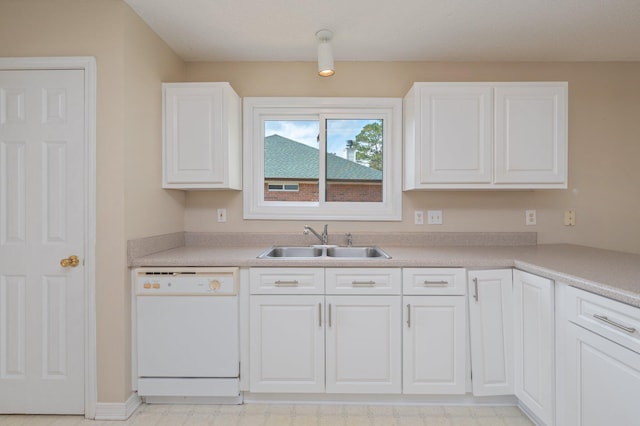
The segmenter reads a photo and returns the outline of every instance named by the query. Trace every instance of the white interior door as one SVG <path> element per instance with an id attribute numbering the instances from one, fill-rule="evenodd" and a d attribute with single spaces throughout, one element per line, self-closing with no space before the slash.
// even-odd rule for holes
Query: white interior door
<path id="1" fill-rule="evenodd" d="M 84 265 L 84 132 L 84 70 L 30 70 L 26 71 L 0 71 L 0 413 L 84 413 Z M 60 261 L 73 255 L 79 258 L 78 265 L 63 267 Z"/>

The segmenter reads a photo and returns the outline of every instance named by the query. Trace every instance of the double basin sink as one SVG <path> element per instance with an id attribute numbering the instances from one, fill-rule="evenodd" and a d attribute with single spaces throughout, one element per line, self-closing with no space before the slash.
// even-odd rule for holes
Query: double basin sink
<path id="1" fill-rule="evenodd" d="M 375 246 L 357 247 L 343 247 L 328 245 L 317 245 L 315 246 L 300 247 L 294 246 L 275 246 L 270 248 L 257 257 L 261 259 L 304 258 L 341 258 L 364 259 L 389 259 L 392 257 L 381 249 Z"/>

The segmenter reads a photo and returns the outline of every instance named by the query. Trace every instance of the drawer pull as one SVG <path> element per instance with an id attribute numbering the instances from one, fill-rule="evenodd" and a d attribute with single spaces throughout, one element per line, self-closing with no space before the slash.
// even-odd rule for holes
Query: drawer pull
<path id="1" fill-rule="evenodd" d="M 426 280 L 422 284 L 426 287 L 446 287 L 449 283 L 450 282 L 442 280 L 440 281 L 432 281 Z"/>
<path id="2" fill-rule="evenodd" d="M 593 317 L 599 320 L 616 327 L 628 333 L 634 333 L 636 332 L 636 328 L 624 326 L 612 320 L 611 320 L 606 316 L 599 315 L 597 314 L 593 314 Z"/>
<path id="3" fill-rule="evenodd" d="M 353 282 L 352 280 L 352 285 L 356 287 L 374 287 L 376 284 L 376 282 L 372 280 L 368 281 L 360 281 L 354 280 Z"/>
<path id="4" fill-rule="evenodd" d="M 278 280 L 274 282 L 274 285 L 278 287 L 293 287 L 298 286 L 299 282 L 298 280 L 288 280 L 290 281 L 282 280 Z"/>

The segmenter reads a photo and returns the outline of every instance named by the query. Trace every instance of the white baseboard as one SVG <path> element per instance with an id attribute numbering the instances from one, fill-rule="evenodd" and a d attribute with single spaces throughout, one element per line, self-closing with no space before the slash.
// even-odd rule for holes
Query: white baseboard
<path id="1" fill-rule="evenodd" d="M 297 404 L 360 404 L 383 405 L 425 405 L 468 406 L 518 406 L 518 401 L 513 395 L 476 397 L 471 394 L 459 395 L 418 395 L 396 394 L 308 394 L 300 393 L 296 394 L 290 393 L 285 394 L 277 393 L 256 393 L 244 392 L 244 403 L 271 403 L 276 404 L 280 403 Z"/>
<path id="2" fill-rule="evenodd" d="M 142 399 L 136 393 L 132 393 L 126 402 L 120 403 L 96 403 L 96 407 L 95 420 L 126 420 L 131 416 L 142 403 Z"/>

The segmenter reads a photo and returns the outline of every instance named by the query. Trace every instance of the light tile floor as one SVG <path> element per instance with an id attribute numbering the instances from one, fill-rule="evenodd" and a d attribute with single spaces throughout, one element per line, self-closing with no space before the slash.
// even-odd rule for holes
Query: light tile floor
<path id="1" fill-rule="evenodd" d="M 165 425 L 169 426 L 186 425 L 259 426 L 413 426 L 517 426 L 534 424 L 516 407 L 501 407 L 489 406 L 475 407 L 453 406 L 398 406 L 376 405 L 304 405 L 282 404 L 246 404 L 242 405 L 143 405 L 126 421 L 91 421 L 79 416 L 19 415 L 0 415 L 0 425 L 58 426 L 103 425 L 117 426 L 140 425 Z"/>

